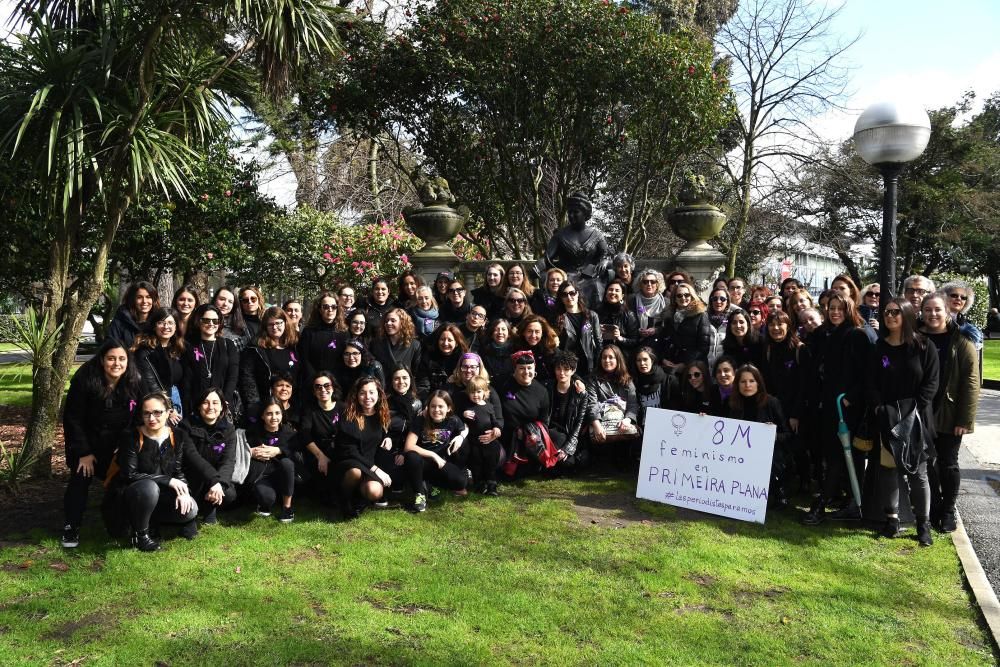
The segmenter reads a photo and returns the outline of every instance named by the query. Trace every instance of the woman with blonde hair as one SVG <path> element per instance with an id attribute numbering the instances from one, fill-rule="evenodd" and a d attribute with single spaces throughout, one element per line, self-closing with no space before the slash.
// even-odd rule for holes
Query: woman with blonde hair
<path id="1" fill-rule="evenodd" d="M 661 347 L 663 364 L 671 369 L 676 368 L 694 361 L 707 361 L 709 349 L 713 340 L 714 332 L 705 305 L 698 296 L 694 286 L 686 281 L 675 285 L 672 297 L 672 313 L 664 321 L 664 335 Z"/>

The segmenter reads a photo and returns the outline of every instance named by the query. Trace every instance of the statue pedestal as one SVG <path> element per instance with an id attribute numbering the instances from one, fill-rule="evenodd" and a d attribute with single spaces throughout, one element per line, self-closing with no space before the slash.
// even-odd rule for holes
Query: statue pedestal
<path id="1" fill-rule="evenodd" d="M 712 247 L 708 243 L 702 242 L 696 245 L 690 244 L 681 250 L 674 258 L 674 269 L 685 271 L 693 277 L 696 283 L 695 287 L 703 298 L 707 297 L 714 282 L 725 271 L 726 258 L 724 254 Z"/>
<path id="2" fill-rule="evenodd" d="M 459 268 L 460 260 L 454 253 L 449 250 L 430 249 L 420 251 L 411 256 L 410 260 L 414 268 L 414 272 L 422 278 L 425 284 L 432 285 L 439 273 L 445 271 L 453 273 Z"/>

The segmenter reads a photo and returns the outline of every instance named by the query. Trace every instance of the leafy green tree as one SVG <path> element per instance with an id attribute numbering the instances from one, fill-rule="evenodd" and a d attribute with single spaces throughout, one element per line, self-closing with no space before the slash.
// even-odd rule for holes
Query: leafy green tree
<path id="1" fill-rule="evenodd" d="M 641 163 L 633 171 L 632 191 L 622 196 L 637 214 L 622 225 L 624 246 L 641 241 L 640 223 L 662 200 L 644 196 L 644 186 L 662 177 L 680 157 L 708 146 L 727 119 L 725 71 L 714 68 L 711 43 L 699 33 L 681 30 L 663 35 L 657 19 L 613 3 L 594 0 L 449 0 L 432 4 L 410 4 L 412 24 L 394 32 L 371 22 L 357 21 L 345 33 L 346 58 L 342 81 L 331 91 L 328 107 L 333 120 L 382 142 L 385 153 L 394 157 L 394 146 L 406 146 L 416 154 L 422 168 L 446 176 L 456 196 L 472 210 L 481 226 L 480 247 L 493 254 L 531 255 L 543 247 L 554 226 L 565 220 L 565 201 L 578 188 L 594 194 L 631 142 Z M 398 167 L 411 172 L 414 165 L 398 160 Z"/>
<path id="2" fill-rule="evenodd" d="M 0 46 L 0 107 L 4 107 L 3 147 L 12 160 L 28 162 L 39 186 L 35 203 L 49 240 L 47 274 L 43 284 L 41 310 L 53 331 L 61 326 L 60 334 L 35 357 L 32 412 L 24 447 L 40 453 L 50 450 L 63 392 L 86 317 L 104 289 L 106 270 L 114 239 L 132 203 L 154 189 L 189 197 L 187 178 L 202 146 L 229 131 L 231 102 L 251 99 L 255 69 L 260 72 L 260 89 L 275 96 L 285 91 L 290 75 L 309 53 L 334 50 L 336 43 L 336 9 L 321 0 L 189 0 L 182 2 L 103 0 L 19 0 L 12 19 L 19 30 L 17 42 Z"/>

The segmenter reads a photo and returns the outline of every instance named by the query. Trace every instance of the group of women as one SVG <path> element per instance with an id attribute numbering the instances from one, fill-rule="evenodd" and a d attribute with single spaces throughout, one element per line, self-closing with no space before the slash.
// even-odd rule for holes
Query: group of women
<path id="1" fill-rule="evenodd" d="M 853 461 L 858 475 L 878 469 L 878 491 L 888 519 L 882 533 L 899 533 L 899 481 L 908 483 L 921 544 L 931 544 L 930 524 L 954 530 L 960 438 L 972 430 L 978 396 L 978 365 L 966 313 L 975 294 L 964 282 L 915 291 L 880 308 L 877 284 L 859 290 L 848 276 L 838 276 L 814 308 L 811 294 L 794 279 L 785 280 L 777 294 L 737 278 L 718 281 L 704 303 L 689 275 L 636 268 L 631 257 L 620 255 L 598 303 L 589 303 L 561 269 L 550 269 L 535 286 L 522 266 L 489 265 L 475 290 L 446 272 L 428 286 L 415 273 L 400 275 L 393 292 L 385 279 L 374 280 L 362 301 L 350 284 L 315 296 L 306 312 L 297 299 L 269 308 L 257 287 L 220 288 L 206 304 L 192 286 L 181 287 L 166 308 L 153 285 L 141 281 L 128 288 L 101 350 L 75 374 L 69 390 L 64 417 L 68 467 L 63 546 L 77 546 L 91 479 L 105 479 L 105 502 L 124 515 L 137 548 L 158 550 L 161 525 L 176 524 L 187 539 L 197 535 L 197 522 L 215 523 L 217 510 L 249 498 L 259 515 L 294 521 L 293 499 L 304 493 L 336 506 L 344 520 L 394 500 L 419 513 L 440 492 L 498 494 L 498 479 L 534 473 L 557 474 L 589 465 L 634 464 L 649 406 L 776 424 L 770 503 L 780 507 L 795 476 L 802 491 L 819 489 L 805 522 L 859 518 L 859 508 L 848 500 L 847 467 L 836 433 L 840 410 L 858 437 Z"/>

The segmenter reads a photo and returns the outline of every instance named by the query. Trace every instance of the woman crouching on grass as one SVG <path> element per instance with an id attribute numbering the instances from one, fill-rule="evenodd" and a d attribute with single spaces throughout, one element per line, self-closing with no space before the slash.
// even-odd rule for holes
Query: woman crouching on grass
<path id="1" fill-rule="evenodd" d="M 450 460 L 462 446 L 468 433 L 468 427 L 454 413 L 453 402 L 446 391 L 436 390 L 430 393 L 425 417 L 416 418 L 407 436 L 404 448 L 404 467 L 409 481 L 415 493 L 412 509 L 415 513 L 426 511 L 426 500 L 429 493 L 426 481 L 438 486 L 450 489 L 461 495 L 466 495 L 471 476 L 467 470 L 458 466 Z"/>
<path id="2" fill-rule="evenodd" d="M 184 455 L 192 447 L 187 435 L 182 431 L 173 431 L 167 422 L 172 405 L 168 395 L 156 393 L 147 395 L 140 404 L 141 425 L 121 446 L 122 469 L 119 473 L 127 484 L 123 496 L 134 534 L 135 546 L 142 551 L 157 551 L 161 545 L 150 536 L 150 522 L 180 524 L 182 537 L 193 539 L 198 533 L 195 521 L 198 509 L 197 503 L 190 493 L 183 471 Z"/>
<path id="3" fill-rule="evenodd" d="M 356 519 L 369 504 L 379 502 L 393 482 L 389 474 L 376 465 L 375 460 L 378 447 L 391 451 L 392 441 L 389 436 L 390 418 L 389 402 L 379 382 L 373 376 L 363 376 L 354 383 L 348 395 L 344 411 L 339 420 L 339 430 L 334 451 L 337 462 L 331 478 L 337 486 L 341 514 L 345 520 Z"/>
<path id="4" fill-rule="evenodd" d="M 200 500 L 205 509 L 204 524 L 217 524 L 216 511 L 219 507 L 233 505 L 237 498 L 233 477 L 236 455 L 236 430 L 227 418 L 226 403 L 219 389 L 212 387 L 203 392 L 196 402 L 196 412 L 180 423 L 178 429 L 189 437 L 193 446 L 192 452 L 185 456 L 184 464 L 190 480 L 189 486 L 192 496 Z"/>
<path id="5" fill-rule="evenodd" d="M 290 523 L 295 519 L 292 504 L 295 487 L 295 474 L 292 443 L 295 433 L 283 422 L 284 414 L 278 399 L 271 397 L 263 401 L 258 421 L 247 431 L 247 440 L 250 447 L 251 461 L 245 484 L 250 487 L 257 502 L 256 515 L 269 518 L 279 495 L 282 501 L 282 508 L 278 518 L 281 523 Z"/>

